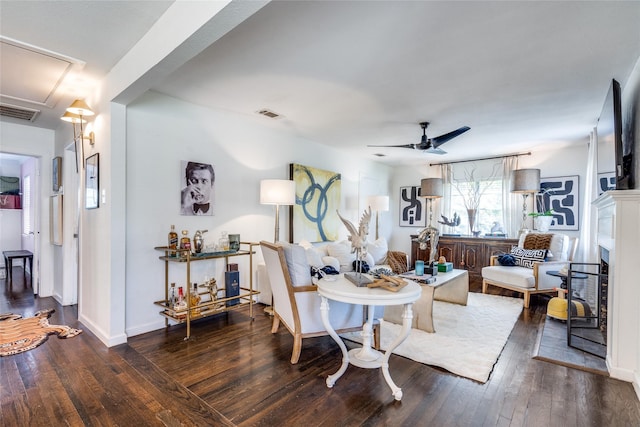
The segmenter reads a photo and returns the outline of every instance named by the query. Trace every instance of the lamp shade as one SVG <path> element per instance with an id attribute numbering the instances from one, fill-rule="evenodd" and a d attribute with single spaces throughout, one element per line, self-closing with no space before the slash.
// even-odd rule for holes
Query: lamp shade
<path id="1" fill-rule="evenodd" d="M 295 204 L 295 183 L 291 180 L 273 180 L 262 180 L 260 183 L 260 204 L 286 205 L 291 205 Z"/>
<path id="2" fill-rule="evenodd" d="M 78 115 L 67 111 L 61 118 L 61 120 L 75 124 L 80 123 L 82 122 L 83 124 L 88 122 L 85 119 Z"/>
<path id="3" fill-rule="evenodd" d="M 87 104 L 84 100 L 76 99 L 66 110 L 67 112 L 83 116 L 92 116 L 95 114 Z"/>
<path id="4" fill-rule="evenodd" d="M 436 198 L 441 198 L 443 195 L 443 182 L 441 178 L 426 178 L 421 180 L 420 197 L 429 198 L 429 199 Z"/>
<path id="5" fill-rule="evenodd" d="M 368 203 L 372 210 L 373 211 L 384 212 L 389 210 L 389 196 L 377 195 L 379 196 L 368 196 Z"/>
<path id="6" fill-rule="evenodd" d="M 517 170 L 513 170 L 511 174 L 511 193 L 535 193 L 539 191 L 540 187 L 540 169 L 519 169 Z"/>

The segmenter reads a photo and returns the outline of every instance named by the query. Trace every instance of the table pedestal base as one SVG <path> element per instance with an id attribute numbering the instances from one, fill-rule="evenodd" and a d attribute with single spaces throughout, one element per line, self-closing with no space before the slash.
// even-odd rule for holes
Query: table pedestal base
<path id="1" fill-rule="evenodd" d="M 410 333 L 413 315 L 412 308 L 413 303 L 404 304 L 403 317 L 403 327 L 401 332 L 388 349 L 383 353 L 376 350 L 371 347 L 372 338 L 373 310 L 373 306 L 368 306 L 368 317 L 366 322 L 363 326 L 363 342 L 362 347 L 347 351 L 345 344 L 330 324 L 329 317 L 329 303 L 326 297 L 322 296 L 321 307 L 321 315 L 323 323 L 329 334 L 339 346 L 343 355 L 342 363 L 337 372 L 327 377 L 326 384 L 330 389 L 344 373 L 350 363 L 355 366 L 368 369 L 381 368 L 385 380 L 391 389 L 395 400 L 401 400 L 403 395 L 401 388 L 394 383 L 390 375 L 388 362 L 393 350 L 403 342 Z"/>

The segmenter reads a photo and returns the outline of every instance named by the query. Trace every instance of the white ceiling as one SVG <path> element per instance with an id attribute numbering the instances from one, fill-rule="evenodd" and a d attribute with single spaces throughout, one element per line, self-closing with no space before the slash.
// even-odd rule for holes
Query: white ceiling
<path id="1" fill-rule="evenodd" d="M 272 1 L 153 89 L 201 105 L 237 112 L 288 130 L 304 139 L 335 146 L 375 159 L 374 153 L 387 155 L 379 160 L 395 164 L 447 161 L 540 149 L 561 144 L 585 143 L 599 115 L 612 77 L 624 84 L 640 54 L 640 2 L 562 2 L 312 1 Z M 109 2 L 103 1 L 1 2 L 0 34 L 85 61 L 84 74 L 96 79 L 105 74 L 148 29 L 171 2 Z M 420 142 L 420 121 L 431 121 L 426 135 L 434 137 L 468 124 L 472 130 L 441 146 L 449 154 L 441 156 L 400 148 L 370 148 L 366 145 L 408 144 Z M 284 116 L 271 122 L 254 112 L 266 108 Z"/>

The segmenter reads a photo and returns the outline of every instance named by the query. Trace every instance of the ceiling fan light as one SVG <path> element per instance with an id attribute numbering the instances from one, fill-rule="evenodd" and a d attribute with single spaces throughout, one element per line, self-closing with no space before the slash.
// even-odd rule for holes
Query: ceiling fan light
<path id="1" fill-rule="evenodd" d="M 87 104 L 84 100 L 76 99 L 66 110 L 67 112 L 81 116 L 92 116 L 95 114 Z"/>

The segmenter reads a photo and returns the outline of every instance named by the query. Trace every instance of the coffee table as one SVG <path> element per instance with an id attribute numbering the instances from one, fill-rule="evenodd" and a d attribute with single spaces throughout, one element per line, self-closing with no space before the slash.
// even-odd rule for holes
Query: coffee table
<path id="1" fill-rule="evenodd" d="M 423 289 L 422 295 L 413 307 L 414 315 L 412 325 L 413 328 L 420 329 L 433 334 L 435 330 L 433 323 L 433 301 L 436 300 L 463 305 L 467 305 L 469 285 L 468 270 L 455 269 L 448 272 L 439 272 L 435 277 L 436 281 L 431 284 L 425 284 L 421 285 Z M 384 320 L 392 323 L 401 324 L 403 321 L 401 307 L 387 306 L 384 312 Z"/>
<path id="2" fill-rule="evenodd" d="M 373 369 L 381 368 L 385 380 L 391 389 L 395 400 L 402 400 L 402 391 L 393 381 L 389 373 L 389 359 L 394 349 L 402 343 L 411 331 L 412 305 L 421 296 L 422 288 L 416 283 L 409 280 L 407 285 L 396 292 L 389 291 L 379 288 L 358 287 L 341 275 L 331 280 L 321 279 L 318 283 L 318 293 L 321 297 L 320 311 L 323 323 L 328 333 L 339 346 L 343 354 L 342 363 L 338 371 L 327 377 L 326 384 L 330 389 L 344 373 L 350 363 L 357 367 Z M 337 334 L 330 323 L 329 316 L 330 305 L 329 300 L 367 306 L 367 319 L 363 326 L 362 336 L 363 340 L 362 347 L 348 351 L 343 341 Z M 388 349 L 383 353 L 372 348 L 374 310 L 375 306 L 389 306 L 392 305 L 403 305 L 403 327 L 401 332 Z"/>

